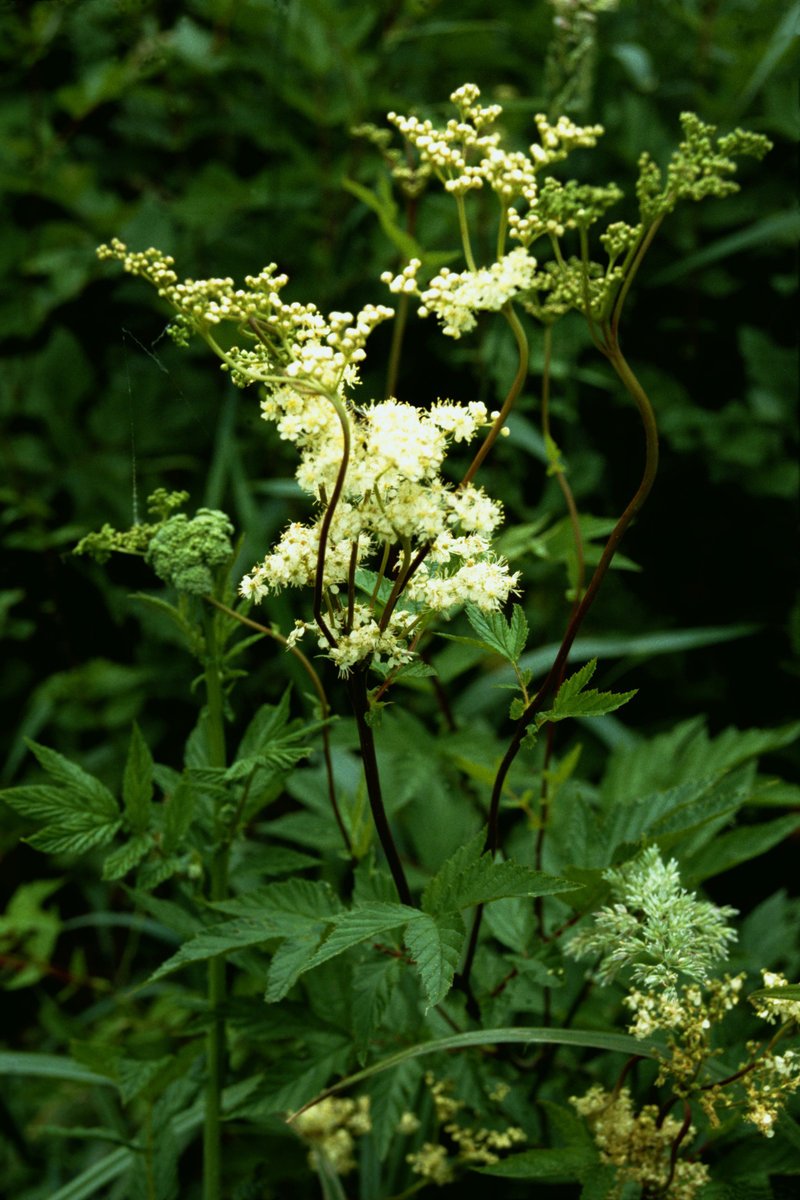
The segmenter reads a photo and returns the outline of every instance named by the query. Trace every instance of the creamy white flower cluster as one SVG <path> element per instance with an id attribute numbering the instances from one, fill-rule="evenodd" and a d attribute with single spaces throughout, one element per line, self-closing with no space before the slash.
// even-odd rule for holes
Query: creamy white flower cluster
<path id="1" fill-rule="evenodd" d="M 529 153 L 508 150 L 501 146 L 502 134 L 491 128 L 503 112 L 500 105 L 481 106 L 480 89 L 474 84 L 466 83 L 449 96 L 459 115 L 438 129 L 429 119 L 421 120 L 414 115 L 404 116 L 391 112 L 387 118 L 417 151 L 423 164 L 428 164 L 448 192 L 460 197 L 487 184 L 505 205 L 522 196 L 530 204 L 536 203 L 537 171 L 565 158 L 573 148 L 593 146 L 603 131 L 601 126 L 580 127 L 563 115 L 553 126 L 542 113 L 534 117 L 540 140 L 529 147 Z"/>
<path id="2" fill-rule="evenodd" d="M 453 489 L 439 474 L 450 442 L 469 442 L 490 417 L 481 401 L 462 405 L 441 401 L 426 410 L 391 399 L 348 414 L 350 453 L 338 503 L 330 521 L 324 558 L 322 584 L 330 597 L 329 622 L 336 645 L 323 636 L 318 642 L 345 675 L 356 663 L 373 658 L 391 669 L 413 659 L 413 637 L 426 613 L 440 612 L 468 602 L 488 611 L 498 609 L 514 590 L 519 576 L 491 552 L 491 535 L 502 520 L 502 506 L 472 484 Z M 345 448 L 341 421 L 329 399 L 313 395 L 299 396 L 287 385 L 273 390 L 262 403 L 263 418 L 275 421 L 281 437 L 298 445 L 302 457 L 295 477 L 305 492 L 323 502 L 323 510 L 313 523 L 289 525 L 270 554 L 241 581 L 241 594 L 256 601 L 287 586 L 313 586 L 316 580 L 324 507 L 335 488 Z M 385 556 L 393 545 L 401 550 L 401 572 L 423 547 L 428 551 L 403 590 L 403 600 L 384 621 L 375 597 L 344 603 L 341 595 L 351 587 L 357 569 L 365 567 L 371 558 Z M 313 622 L 299 621 L 289 639 L 294 644 L 306 631 L 319 632 Z"/>
<path id="3" fill-rule="evenodd" d="M 284 302 L 281 295 L 289 279 L 272 262 L 256 275 L 245 277 L 245 287 L 236 287 L 231 277 L 181 281 L 174 270 L 174 259 L 154 248 L 132 253 L 122 241 L 115 239 L 97 249 L 100 259 L 117 258 L 127 272 L 147 279 L 179 315 L 172 331 L 181 342 L 193 331 L 210 341 L 237 385 L 245 386 L 251 383 L 278 384 L 283 380 L 290 380 L 298 392 L 335 393 L 358 382 L 358 365 L 366 357 L 365 344 L 375 327 L 395 314 L 388 306 L 366 304 L 359 313 L 331 312 L 326 316 L 312 303 Z M 250 346 L 224 352 L 212 341 L 213 328 L 224 320 L 238 323 L 250 339 Z"/>
<path id="4" fill-rule="evenodd" d="M 380 276 L 393 293 L 417 294 L 421 301 L 418 312 L 422 318 L 433 313 L 442 324 L 444 334 L 456 339 L 476 326 L 476 313 L 482 311 L 500 311 L 510 299 L 533 288 L 537 273 L 537 262 L 521 246 L 488 267 L 456 273 L 445 267 L 433 278 L 425 289 L 420 290 L 416 282 L 416 274 L 421 265 L 420 259 L 412 259 L 400 274 L 393 276 L 389 271 Z"/>

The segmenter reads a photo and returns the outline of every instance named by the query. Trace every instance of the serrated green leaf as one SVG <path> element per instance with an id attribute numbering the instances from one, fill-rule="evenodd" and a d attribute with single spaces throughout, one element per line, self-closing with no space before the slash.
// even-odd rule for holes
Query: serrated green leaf
<path id="1" fill-rule="evenodd" d="M 125 814 L 129 826 L 134 833 L 143 833 L 149 824 L 151 813 L 150 804 L 153 794 L 153 758 L 138 726 L 134 723 L 124 772 L 122 794 Z"/>
<path id="2" fill-rule="evenodd" d="M 429 1007 L 439 1004 L 451 989 L 454 976 L 460 962 L 466 935 L 464 922 L 459 913 L 446 913 L 436 917 L 426 914 L 420 914 L 406 926 L 404 939 L 406 947 L 413 958 L 426 995 Z"/>
<path id="3" fill-rule="evenodd" d="M 219 923 L 200 932 L 164 963 L 150 977 L 148 982 L 153 982 L 193 962 L 202 961 L 236 951 L 258 946 L 278 937 L 304 936 L 309 930 L 309 918 L 292 914 L 283 914 L 270 917 L 244 918 Z"/>
<path id="4" fill-rule="evenodd" d="M 30 819 L 42 821 L 59 821 L 66 811 L 83 813 L 84 807 L 80 797 L 63 788 L 50 785 L 25 785 L 0 791 L 0 798 L 17 813 Z"/>
<path id="5" fill-rule="evenodd" d="M 593 677 L 597 664 L 597 658 L 591 660 L 564 682 L 559 689 L 552 707 L 548 710 L 540 712 L 536 719 L 537 726 L 570 718 L 579 717 L 601 716 L 614 711 L 629 701 L 636 693 L 636 689 L 625 693 L 600 692 L 594 689 L 584 691 L 586 683 Z"/>
<path id="6" fill-rule="evenodd" d="M 453 854 L 426 887 L 422 899 L 422 910 L 434 916 L 501 899 L 517 896 L 536 897 L 575 889 L 575 883 L 511 861 L 494 862 L 491 854 L 483 851 L 485 838 L 482 831 Z"/>
<path id="7" fill-rule="evenodd" d="M 267 985 L 264 998 L 269 1003 L 274 1003 L 283 999 L 300 977 L 306 971 L 318 948 L 324 934 L 324 926 L 320 923 L 316 928 L 312 927 L 301 937 L 285 939 L 275 952 L 271 960 L 267 977 Z"/>
<path id="8" fill-rule="evenodd" d="M 354 967 L 352 978 L 352 997 L 351 1010 L 353 1038 L 362 1063 L 373 1034 L 379 1025 L 401 973 L 401 965 L 398 957 L 382 955 L 378 957 L 371 956 Z"/>
<path id="9" fill-rule="evenodd" d="M 524 613 L 518 604 L 514 606 L 510 623 L 500 612 L 485 612 L 473 604 L 466 604 L 465 611 L 468 621 L 478 636 L 480 642 L 512 663 L 517 662 L 527 640 L 528 628 Z"/>
<path id="10" fill-rule="evenodd" d="M 99 825 L 87 814 L 86 828 L 82 830 L 66 830 L 55 825 L 47 826 L 23 840 L 36 849 L 48 854 L 84 854 L 109 843 L 121 827 L 121 819 L 105 825 Z"/>
<path id="11" fill-rule="evenodd" d="M 55 751 L 26 738 L 26 743 L 37 759 L 41 767 L 71 793 L 84 801 L 84 807 L 99 816 L 110 820 L 116 818 L 119 814 L 117 802 L 112 794 L 101 782 Z"/>
<path id="12" fill-rule="evenodd" d="M 173 791 L 165 798 L 164 809 L 163 849 L 166 855 L 170 855 L 180 848 L 184 838 L 193 820 L 198 797 L 191 781 L 184 775 Z"/>
<path id="13" fill-rule="evenodd" d="M 300 879 L 291 879 L 263 886 L 236 897 L 214 903 L 211 907 L 232 915 L 259 917 L 287 913 L 306 917 L 310 920 L 329 920 L 342 910 L 341 902 L 328 884 L 323 881 L 315 881 Z"/>
<path id="14" fill-rule="evenodd" d="M 331 931 L 305 969 L 311 969 L 370 938 L 397 928 L 418 917 L 419 910 L 400 904 L 376 902 L 362 907 L 352 909 L 334 918 Z"/>
<path id="15" fill-rule="evenodd" d="M 800 815 L 790 815 L 756 825 L 748 825 L 717 836 L 698 853 L 682 863 L 682 874 L 688 885 L 693 887 L 742 863 L 762 855 L 791 836 L 800 825 Z"/>
<path id="16" fill-rule="evenodd" d="M 145 858 L 153 843 L 149 835 L 140 832 L 112 852 L 105 859 L 102 871 L 102 878 L 110 882 L 121 878 L 141 862 Z"/>

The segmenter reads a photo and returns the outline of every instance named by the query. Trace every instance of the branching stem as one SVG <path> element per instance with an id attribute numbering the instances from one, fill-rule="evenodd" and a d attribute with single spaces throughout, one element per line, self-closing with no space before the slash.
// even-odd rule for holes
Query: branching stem
<path id="1" fill-rule="evenodd" d="M 645 463 L 641 483 L 612 531 L 582 599 L 571 617 L 554 662 L 538 691 L 517 722 L 511 741 L 498 769 L 491 797 L 486 847 L 495 855 L 499 844 L 499 816 L 500 802 L 508 773 L 521 747 L 526 734 L 546 700 L 550 697 L 563 673 L 573 643 L 585 618 L 595 599 L 624 534 L 644 504 L 652 488 L 658 469 L 658 436 L 655 416 L 648 397 L 623 355 L 616 337 L 608 324 L 603 324 L 603 351 L 636 405 L 643 425 L 645 441 Z M 469 991 L 468 983 L 482 917 L 482 906 L 477 906 L 469 946 L 459 981 L 464 990 Z"/>

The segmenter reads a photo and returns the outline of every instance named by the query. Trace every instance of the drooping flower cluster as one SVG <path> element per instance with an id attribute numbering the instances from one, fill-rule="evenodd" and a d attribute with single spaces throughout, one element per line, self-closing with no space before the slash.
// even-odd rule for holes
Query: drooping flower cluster
<path id="1" fill-rule="evenodd" d="M 602 1162 L 616 1167 L 617 1182 L 607 1195 L 610 1200 L 620 1200 L 628 1182 L 637 1184 L 651 1195 L 658 1195 L 667 1200 L 692 1200 L 710 1179 L 708 1168 L 704 1164 L 673 1157 L 673 1145 L 677 1139 L 692 1139 L 697 1131 L 691 1126 L 684 1132 L 681 1121 L 671 1115 L 663 1116 L 656 1105 L 648 1105 L 635 1113 L 631 1094 L 626 1087 L 615 1093 L 608 1093 L 596 1084 L 583 1097 L 571 1097 L 570 1102 L 589 1124 Z"/>

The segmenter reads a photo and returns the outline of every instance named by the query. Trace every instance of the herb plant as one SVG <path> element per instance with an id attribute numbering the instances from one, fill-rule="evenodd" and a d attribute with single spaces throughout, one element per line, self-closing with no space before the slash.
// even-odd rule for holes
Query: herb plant
<path id="1" fill-rule="evenodd" d="M 169 946 L 121 996 L 100 981 L 92 1021 L 58 1063 L 33 1053 L 6 1056 L 7 1071 L 52 1073 L 81 1087 L 81 1120 L 51 1133 L 117 1144 L 71 1179 L 27 1197 L 228 1197 L 300 1195 L 390 1200 L 450 1187 L 507 1196 L 569 1194 L 588 1200 L 685 1200 L 768 1193 L 770 1173 L 800 1174 L 800 1135 L 790 1112 L 800 1080 L 800 1057 L 792 1042 L 800 1009 L 796 946 L 761 957 L 760 928 L 797 923 L 796 902 L 780 897 L 736 928 L 737 911 L 702 894 L 706 881 L 783 841 L 800 823 L 793 812 L 754 821 L 756 811 L 797 801 L 789 786 L 758 773 L 758 758 L 796 740 L 798 726 L 714 736 L 692 720 L 646 741 L 619 738 L 601 773 L 582 777 L 570 728 L 609 717 L 637 694 L 592 686 L 598 667 L 576 640 L 634 520 L 644 522 L 658 467 L 657 408 L 621 346 L 627 304 L 660 227 L 678 205 L 733 196 L 738 157 L 763 157 L 769 140 L 741 129 L 728 134 L 685 112 L 678 145 L 664 166 L 643 151 L 632 196 L 592 178 L 592 152 L 604 130 L 557 114 L 535 116 L 535 141 L 521 148 L 504 134 L 503 111 L 468 83 L 454 91 L 446 121 L 389 113 L 390 130 L 363 124 L 357 133 L 382 154 L 388 174 L 375 186 L 349 181 L 402 254 L 358 312 L 326 311 L 291 295 L 288 277 L 273 262 L 244 280 L 181 278 L 170 255 L 113 240 L 98 252 L 153 285 L 173 313 L 169 332 L 180 346 L 199 337 L 271 428 L 258 435 L 295 447 L 295 518 L 243 568 L 233 521 L 215 507 L 186 512 L 186 492 L 154 491 L 145 523 L 88 534 L 75 550 L 102 563 L 119 554 L 144 559 L 159 587 L 133 597 L 196 662 L 198 714 L 181 762 L 159 763 L 135 724 L 116 791 L 56 750 L 30 742 L 41 775 L 1 796 L 29 824 L 28 845 L 61 861 L 87 856 L 116 912 Z M 552 412 L 554 345 L 567 315 L 577 313 L 641 425 L 639 481 L 620 514 L 602 529 L 578 508 Z M 541 349 L 538 412 L 546 472 L 563 495 L 566 589 L 560 645 L 535 671 L 525 562 L 538 532 L 507 525 L 487 470 L 500 439 L 524 456 L 532 341 Z M 403 354 L 414 312 L 459 351 L 492 320 L 503 325 L 515 352 L 500 404 L 403 393 Z M 236 687 L 269 645 L 286 690 L 243 718 Z M 47 957 L 46 892 L 19 889 L 16 920 L 27 924 L 33 961 Z M 385 394 L 370 394 L 361 378 L 384 325 Z M 485 699 L 476 715 L 458 705 L 476 676 Z M 426 229 L 445 230 L 443 196 L 455 231 L 428 245 Z"/>

